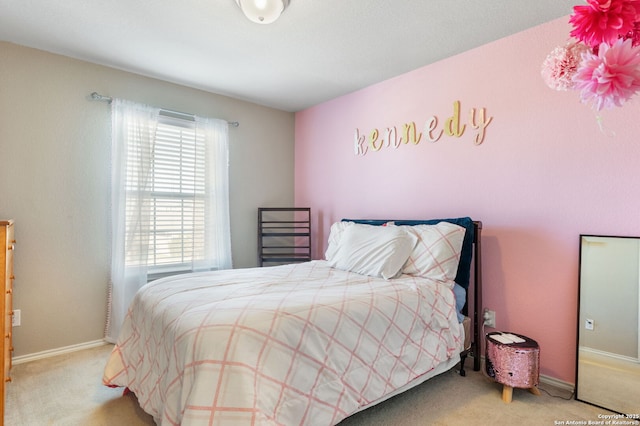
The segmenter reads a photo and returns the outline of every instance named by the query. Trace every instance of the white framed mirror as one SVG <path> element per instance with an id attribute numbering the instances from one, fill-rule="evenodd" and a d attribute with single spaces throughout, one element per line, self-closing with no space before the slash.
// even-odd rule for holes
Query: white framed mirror
<path id="1" fill-rule="evenodd" d="M 575 399 L 622 414 L 637 413 L 640 400 L 640 237 L 627 237 L 592 235 L 580 235 L 580 256 L 576 377 Z"/>

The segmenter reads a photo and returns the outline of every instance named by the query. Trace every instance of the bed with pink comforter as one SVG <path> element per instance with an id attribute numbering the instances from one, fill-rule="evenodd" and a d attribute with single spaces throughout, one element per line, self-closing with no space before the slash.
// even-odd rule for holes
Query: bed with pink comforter
<path id="1" fill-rule="evenodd" d="M 452 283 L 404 274 L 389 280 L 333 268 L 324 260 L 291 265 L 189 274 L 161 279 L 144 286 L 135 297 L 107 365 L 103 380 L 106 385 L 126 387 L 135 393 L 140 405 L 160 425 L 333 425 L 357 411 L 434 372 L 441 365 L 454 366 L 463 348 L 464 333 L 457 319 Z"/>

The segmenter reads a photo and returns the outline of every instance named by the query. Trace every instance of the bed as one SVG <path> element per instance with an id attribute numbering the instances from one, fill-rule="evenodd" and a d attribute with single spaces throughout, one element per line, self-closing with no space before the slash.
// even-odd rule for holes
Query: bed
<path id="1" fill-rule="evenodd" d="M 480 368 L 478 310 L 481 295 L 480 246 L 481 223 L 466 218 L 417 221 L 343 220 L 332 225 L 325 259 L 287 265 L 184 274 L 153 281 L 140 289 L 131 305 L 104 372 L 103 384 L 134 392 L 142 409 L 151 414 L 158 425 L 334 425 L 351 415 L 421 383 L 460 364 L 460 373 L 464 376 L 464 359 L 472 353 L 476 372 Z M 469 293 L 474 292 L 473 308 L 469 302 Z"/>

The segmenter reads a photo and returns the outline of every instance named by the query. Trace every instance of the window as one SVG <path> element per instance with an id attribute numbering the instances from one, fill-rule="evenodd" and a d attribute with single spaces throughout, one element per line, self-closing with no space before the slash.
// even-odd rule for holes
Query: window
<path id="1" fill-rule="evenodd" d="M 146 232 L 140 236 L 148 240 L 148 245 L 135 245 L 126 254 L 126 266 L 136 266 L 146 264 L 151 278 L 180 271 L 191 271 L 193 262 L 203 262 L 206 257 L 206 229 L 205 225 L 207 184 L 206 173 L 205 138 L 203 132 L 197 132 L 193 121 L 184 120 L 166 116 L 161 113 L 158 122 L 151 152 L 148 183 L 146 188 L 139 188 L 137 176 L 141 173 L 141 151 L 135 151 L 128 157 L 127 166 L 127 202 L 126 206 L 127 224 L 127 234 L 132 234 L 136 225 L 138 190 L 148 191 L 149 224 Z M 134 137 L 135 132 L 131 132 L 129 137 Z"/>
<path id="2" fill-rule="evenodd" d="M 110 342 L 115 341 L 128 307 L 137 291 L 151 279 L 180 272 L 213 270 L 231 268 L 231 254 L 228 179 L 228 123 L 224 120 L 170 113 L 160 109 L 115 98 L 112 103 L 112 260 L 106 338 Z"/>

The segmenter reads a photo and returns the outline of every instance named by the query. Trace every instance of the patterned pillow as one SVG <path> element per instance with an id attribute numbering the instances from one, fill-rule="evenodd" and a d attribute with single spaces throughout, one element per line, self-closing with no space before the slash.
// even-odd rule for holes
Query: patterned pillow
<path id="1" fill-rule="evenodd" d="M 425 277 L 443 281 L 453 281 L 456 275 L 466 228 L 447 222 L 441 222 L 435 225 L 427 225 L 403 226 L 418 237 L 418 241 L 403 268 L 402 272 L 406 274 Z"/>

